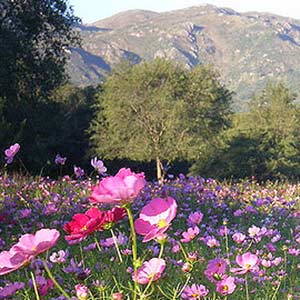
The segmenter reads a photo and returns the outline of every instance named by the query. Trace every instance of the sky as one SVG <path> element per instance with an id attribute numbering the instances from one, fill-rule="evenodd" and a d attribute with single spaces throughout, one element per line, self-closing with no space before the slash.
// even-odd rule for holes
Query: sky
<path id="1" fill-rule="evenodd" d="M 253 11 L 264 12 L 268 12 L 298 19 L 300 19 L 300 0 L 69 0 L 69 4 L 73 7 L 76 16 L 78 16 L 82 19 L 83 23 L 91 23 L 101 19 L 109 17 L 120 12 L 132 9 L 142 9 L 160 12 L 174 10 L 207 3 L 223 7 L 228 7 L 240 12 Z"/>

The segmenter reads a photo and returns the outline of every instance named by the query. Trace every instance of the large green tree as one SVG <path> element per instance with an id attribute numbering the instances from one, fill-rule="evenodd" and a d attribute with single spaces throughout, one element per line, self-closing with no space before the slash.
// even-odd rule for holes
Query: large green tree
<path id="1" fill-rule="evenodd" d="M 162 161 L 172 162 L 176 159 L 196 159 L 200 157 L 207 146 L 215 141 L 215 137 L 228 123 L 228 119 L 231 94 L 220 82 L 216 73 L 210 67 L 199 66 L 191 71 L 165 60 L 158 59 L 151 62 L 146 62 L 134 66 L 123 64 L 114 70 L 103 85 L 103 91 L 98 99 L 96 116 L 92 123 L 90 128 L 92 144 L 96 153 L 106 158 L 124 158 L 142 161 L 156 161 L 158 179 L 162 179 Z"/>

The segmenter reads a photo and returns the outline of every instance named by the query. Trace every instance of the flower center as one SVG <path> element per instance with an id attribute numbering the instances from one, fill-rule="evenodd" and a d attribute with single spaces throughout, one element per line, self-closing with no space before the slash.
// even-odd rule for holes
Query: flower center
<path id="1" fill-rule="evenodd" d="M 159 222 L 157 224 L 158 228 L 162 228 L 167 226 L 166 220 L 164 219 L 163 219 L 159 220 Z"/>
<path id="2" fill-rule="evenodd" d="M 228 291 L 229 289 L 227 285 L 224 285 L 222 289 L 224 290 L 222 291 Z"/>
<path id="3" fill-rule="evenodd" d="M 251 264 L 245 264 L 245 268 L 249 270 L 251 268 Z"/>

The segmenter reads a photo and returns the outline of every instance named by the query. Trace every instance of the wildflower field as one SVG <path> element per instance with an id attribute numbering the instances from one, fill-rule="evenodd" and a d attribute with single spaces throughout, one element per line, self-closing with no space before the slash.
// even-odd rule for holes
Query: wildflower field
<path id="1" fill-rule="evenodd" d="M 13 177 L 4 174 L 0 180 L 0 223 L 0 299 L 95 299 L 192 299 L 269 300 L 300 299 L 300 223 L 300 208 L 299 203 L 300 185 L 284 183 L 266 183 L 262 185 L 254 181 L 243 181 L 236 183 L 220 183 L 215 180 L 183 176 L 166 180 L 162 184 L 146 182 L 142 173 L 137 174 L 123 167 L 115 176 L 76 179 L 66 176 L 60 179 Z"/>

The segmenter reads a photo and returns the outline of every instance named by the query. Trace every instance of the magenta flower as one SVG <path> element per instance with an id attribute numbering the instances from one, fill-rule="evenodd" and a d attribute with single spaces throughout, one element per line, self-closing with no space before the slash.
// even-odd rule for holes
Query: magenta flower
<path id="1" fill-rule="evenodd" d="M 181 239 L 181 242 L 189 242 L 195 238 L 199 233 L 200 231 L 198 227 L 196 226 L 193 228 L 188 228 L 188 230 L 182 233 L 183 239 Z"/>
<path id="2" fill-rule="evenodd" d="M 33 234 L 26 234 L 24 235 L 20 238 L 18 243 L 11 248 L 15 251 L 23 253 L 30 256 L 36 256 L 41 253 L 44 252 L 49 249 L 55 245 L 60 235 L 59 231 L 55 229 L 42 229 Z"/>
<path id="3" fill-rule="evenodd" d="M 192 286 L 186 286 L 181 295 L 182 300 L 183 299 L 196 300 L 200 300 L 202 296 L 203 297 L 204 297 L 208 295 L 209 291 L 205 286 L 200 284 L 200 285 L 193 284 Z"/>
<path id="4" fill-rule="evenodd" d="M 135 222 L 135 228 L 137 233 L 144 236 L 143 242 L 147 242 L 160 236 L 170 227 L 171 221 L 175 218 L 177 209 L 177 204 L 175 200 L 170 197 L 165 198 L 167 199 L 157 198 L 153 199 L 150 203 L 143 207 L 138 219 Z"/>
<path id="5" fill-rule="evenodd" d="M 140 173 L 136 174 L 129 169 L 122 168 L 115 176 L 111 176 L 103 179 L 97 186 L 92 187 L 92 191 L 89 199 L 93 203 L 108 203 L 117 204 L 131 202 L 136 198 L 146 183 L 144 173 Z"/>
<path id="6" fill-rule="evenodd" d="M 236 287 L 236 286 L 234 282 L 235 278 L 230 276 L 222 279 L 221 281 L 217 282 L 216 289 L 217 292 L 224 296 L 228 295 L 233 293 Z"/>
<path id="7" fill-rule="evenodd" d="M 212 282 L 216 282 L 216 280 L 219 280 L 223 278 L 227 268 L 227 263 L 224 259 L 218 258 L 217 259 L 211 260 L 209 261 L 206 269 L 204 272 L 204 273 L 208 279 Z"/>
<path id="8" fill-rule="evenodd" d="M 92 167 L 100 174 L 104 174 L 107 170 L 107 169 L 104 165 L 103 161 L 97 159 L 97 157 L 96 157 L 92 159 L 91 162 Z"/>
<path id="9" fill-rule="evenodd" d="M 259 262 L 260 262 L 258 257 L 250 252 L 248 252 L 241 255 L 237 255 L 236 260 L 237 264 L 241 267 L 239 268 L 233 268 L 230 270 L 236 274 L 244 274 L 248 272 L 250 272 L 257 271 L 258 269 Z"/>
<path id="10" fill-rule="evenodd" d="M 4 152 L 6 157 L 5 157 L 7 164 L 9 164 L 13 162 L 14 157 L 18 152 L 20 149 L 20 145 L 18 143 L 14 143 L 16 144 L 10 146 L 9 148 L 4 151 L 6 152 Z"/>
<path id="11" fill-rule="evenodd" d="M 152 282 L 158 280 L 161 276 L 166 266 L 165 260 L 157 258 L 152 258 L 151 260 L 147 261 L 145 261 L 141 267 L 132 275 L 132 279 L 137 282 L 141 284 L 147 284 L 151 281 Z"/>

